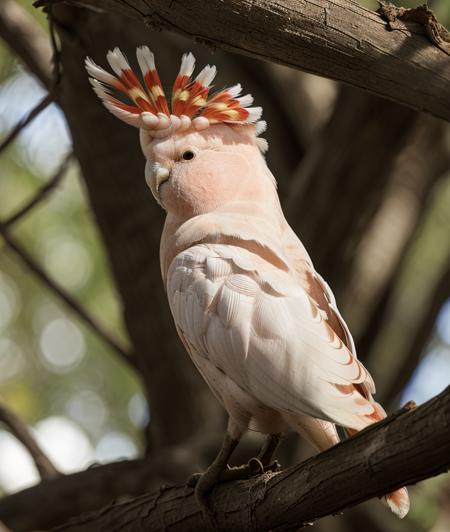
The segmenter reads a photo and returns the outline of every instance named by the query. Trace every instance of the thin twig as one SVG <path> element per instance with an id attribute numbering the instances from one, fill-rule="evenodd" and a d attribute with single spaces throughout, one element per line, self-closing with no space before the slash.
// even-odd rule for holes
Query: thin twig
<path id="1" fill-rule="evenodd" d="M 60 285 L 48 275 L 29 253 L 9 233 L 2 223 L 0 223 L 0 233 L 3 237 L 7 245 L 27 268 L 33 272 L 35 276 L 55 294 L 73 311 L 77 314 L 79 318 L 122 358 L 125 361 L 135 369 L 135 361 L 122 344 L 107 331 L 104 328 L 94 317 L 90 315 L 82 305 Z"/>
<path id="2" fill-rule="evenodd" d="M 65 175 L 73 155 L 73 153 L 69 153 L 64 159 L 62 163 L 54 175 L 46 184 L 39 188 L 31 200 L 18 210 L 6 220 L 2 222 L 3 227 L 7 228 L 29 213 L 33 208 L 46 198 L 51 191 L 57 186 Z"/>
<path id="3" fill-rule="evenodd" d="M 28 114 L 27 116 L 22 118 L 10 132 L 5 139 L 1 142 L 0 147 L 0 153 L 8 147 L 25 127 L 29 125 L 53 100 L 52 94 L 50 91 Z"/>
<path id="4" fill-rule="evenodd" d="M 57 477 L 61 474 L 39 446 L 26 425 L 18 416 L 4 405 L 0 403 L 0 422 L 4 423 L 15 437 L 19 441 L 25 446 L 34 462 L 37 469 L 42 480 L 49 480 Z"/>

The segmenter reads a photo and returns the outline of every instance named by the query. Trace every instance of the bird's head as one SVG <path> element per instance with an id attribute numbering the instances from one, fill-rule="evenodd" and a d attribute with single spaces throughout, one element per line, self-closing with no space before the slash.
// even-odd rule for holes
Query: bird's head
<path id="1" fill-rule="evenodd" d="M 267 198 L 267 187 L 273 188 L 274 181 L 266 166 L 262 153 L 267 150 L 267 142 L 258 135 L 265 130 L 266 123 L 259 120 L 263 109 L 259 107 L 249 107 L 253 101 L 251 95 L 239 96 L 242 88 L 238 85 L 209 95 L 210 86 L 216 74 L 216 67 L 208 65 L 192 80 L 195 61 L 193 54 L 183 54 L 180 71 L 173 86 L 170 110 L 156 69 L 152 52 L 146 47 L 139 47 L 137 51 L 137 58 L 144 80 L 142 84 L 119 49 L 111 50 L 106 57 L 115 75 L 108 73 L 88 58 L 86 64 L 94 90 L 109 110 L 120 119 L 140 129 L 141 146 L 147 161 L 145 171 L 146 181 L 157 201 L 170 213 L 185 218 L 212 211 L 229 203 Z M 112 89 L 125 95 L 131 102 L 126 103 L 112 95 Z"/>

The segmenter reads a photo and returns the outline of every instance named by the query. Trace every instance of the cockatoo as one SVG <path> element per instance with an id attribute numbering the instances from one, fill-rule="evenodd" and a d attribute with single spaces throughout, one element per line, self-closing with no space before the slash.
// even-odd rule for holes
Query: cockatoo
<path id="1" fill-rule="evenodd" d="M 229 420 L 222 448 L 214 462 L 198 481 L 196 490 L 200 503 L 225 469 L 231 454 L 246 431 L 253 430 L 267 435 L 267 443 L 259 457 L 263 468 L 269 464 L 281 434 L 292 429 L 308 440 L 320 451 L 340 442 L 335 425 L 343 426 L 350 435 L 385 417 L 385 410 L 372 398 L 376 388 L 369 373 L 357 358 L 353 339 L 338 309 L 331 289 L 314 268 L 308 253 L 284 217 L 277 193 L 276 182 L 263 157 L 268 143 L 259 137 L 266 127 L 260 107 L 252 107 L 252 95 L 241 96 L 240 84 L 209 94 L 217 68 L 208 65 L 193 79 L 195 60 L 191 53 L 183 54 L 180 71 L 173 85 L 170 109 L 155 66 L 154 56 L 147 46 L 137 48 L 137 58 L 143 77 L 142 83 L 118 48 L 106 54 L 114 76 L 87 58 L 86 65 L 93 88 L 108 110 L 121 120 L 139 129 L 141 147 L 146 158 L 145 177 L 151 192 L 167 214 L 161 240 L 160 255 L 162 277 L 178 334 L 194 364 L 228 414 Z M 386 495 L 385 500 L 393 512 L 403 518 L 410 508 L 406 487 Z M 127 96 L 127 104 L 113 95 L 112 90 Z"/>

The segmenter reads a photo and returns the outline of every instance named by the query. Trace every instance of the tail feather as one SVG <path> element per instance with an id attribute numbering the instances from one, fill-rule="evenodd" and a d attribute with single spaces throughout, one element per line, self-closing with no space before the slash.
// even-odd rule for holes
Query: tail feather
<path id="1" fill-rule="evenodd" d="M 408 492 L 406 488 L 401 488 L 391 493 L 386 495 L 382 500 L 390 509 L 396 516 L 402 519 L 406 516 L 409 510 L 410 506 L 410 502 Z"/>
<path id="2" fill-rule="evenodd" d="M 297 432 L 315 446 L 319 451 L 323 451 L 339 442 L 339 438 L 334 423 L 302 415 L 285 415 L 286 422 Z M 402 519 L 407 515 L 410 507 L 410 502 L 408 492 L 406 488 L 401 488 L 382 497 L 381 501 L 398 517 Z M 370 416 L 360 416 L 367 420 L 367 426 L 386 417 L 384 410 L 379 404 L 372 400 L 374 408 L 374 413 Z M 349 428 L 344 428 L 348 435 L 352 436 L 359 431 Z"/>

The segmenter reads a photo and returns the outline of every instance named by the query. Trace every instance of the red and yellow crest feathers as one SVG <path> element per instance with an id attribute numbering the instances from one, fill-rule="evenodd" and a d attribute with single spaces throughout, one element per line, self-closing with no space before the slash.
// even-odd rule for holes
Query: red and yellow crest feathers
<path id="1" fill-rule="evenodd" d="M 170 110 L 155 64 L 153 53 L 145 45 L 137 49 L 136 55 L 143 79 L 143 84 L 133 71 L 123 53 L 117 48 L 107 53 L 107 60 L 115 75 L 109 73 L 94 63 L 90 58 L 86 58 L 86 66 L 94 90 L 110 112 L 127 123 L 151 132 L 152 136 L 163 137 L 192 127 L 199 130 L 216 123 L 255 124 L 257 136 L 265 129 L 265 122 L 259 121 L 263 110 L 259 107 L 250 107 L 253 102 L 252 96 L 248 94 L 240 98 L 241 88 L 239 84 L 210 95 L 210 88 L 216 74 L 216 66 L 206 65 L 193 80 L 192 78 L 195 66 L 195 59 L 192 53 L 183 54 L 180 70 L 173 85 Z M 126 96 L 131 102 L 123 102 L 112 94 L 111 89 Z"/>

